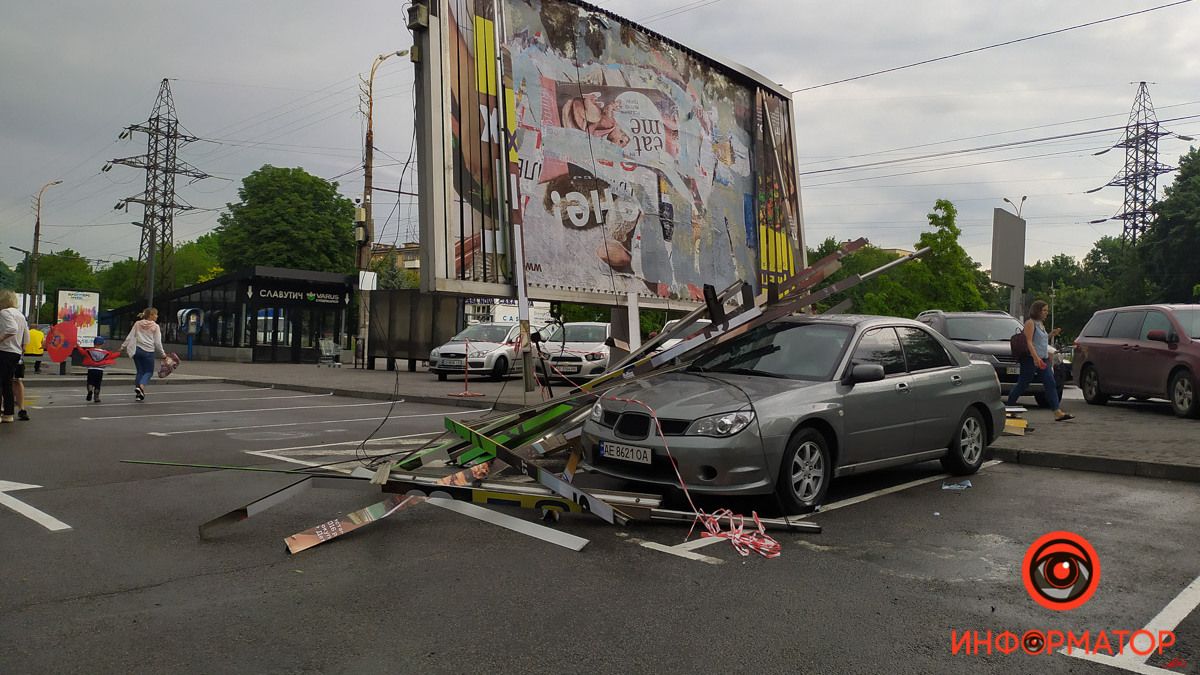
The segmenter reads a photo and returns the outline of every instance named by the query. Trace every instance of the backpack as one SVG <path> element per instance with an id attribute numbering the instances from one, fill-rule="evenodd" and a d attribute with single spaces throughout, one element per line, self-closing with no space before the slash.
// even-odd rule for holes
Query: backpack
<path id="1" fill-rule="evenodd" d="M 1023 328 L 1014 334 L 1010 339 L 1010 345 L 1012 357 L 1019 360 L 1030 355 L 1027 339 Z"/>

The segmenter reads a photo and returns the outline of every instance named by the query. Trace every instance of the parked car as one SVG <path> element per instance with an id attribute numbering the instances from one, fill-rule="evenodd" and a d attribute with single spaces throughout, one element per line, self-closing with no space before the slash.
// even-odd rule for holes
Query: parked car
<path id="1" fill-rule="evenodd" d="M 1023 330 L 1023 323 L 1006 312 L 998 311 L 968 312 L 945 312 L 941 310 L 929 310 L 918 315 L 917 320 L 929 326 L 947 338 L 972 359 L 989 363 L 996 369 L 997 376 L 1001 383 L 1002 396 L 1007 396 L 1017 383 L 1019 376 L 1019 361 L 1012 356 L 1010 338 L 1017 332 Z M 1064 385 L 1072 379 L 1070 362 L 1065 353 L 1051 345 L 1049 349 L 1050 362 L 1054 370 L 1058 396 L 1061 401 Z M 1046 407 L 1048 403 L 1045 397 L 1043 383 L 1034 380 L 1029 386 L 1026 395 L 1033 396 L 1039 406 Z"/>
<path id="2" fill-rule="evenodd" d="M 428 361 L 430 371 L 436 373 L 439 380 L 444 381 L 451 374 L 463 374 L 465 369 L 468 374 L 487 375 L 494 379 L 502 379 L 521 365 L 521 355 L 518 351 L 520 329 L 518 324 L 506 323 L 478 323 L 470 326 L 454 336 L 450 341 L 432 350 Z"/>
<path id="3" fill-rule="evenodd" d="M 1075 342 L 1074 368 L 1085 399 L 1089 404 L 1102 405 L 1112 397 L 1163 398 L 1169 400 L 1176 415 L 1183 417 L 1200 417 L 1200 400 L 1197 396 L 1197 377 L 1200 372 L 1200 304 L 1185 305 L 1154 305 L 1134 306 L 1098 311 L 1085 326 Z"/>
<path id="4" fill-rule="evenodd" d="M 690 492 L 732 495 L 776 494 L 787 513 L 810 511 L 823 501 L 832 478 L 900 464 L 936 459 L 955 474 L 971 474 L 981 467 L 985 449 L 1004 427 L 1004 409 L 994 368 L 971 361 L 951 343 L 921 323 L 905 319 L 850 315 L 784 317 L 701 354 L 684 370 L 652 376 L 609 390 L 594 406 L 583 428 L 582 441 L 587 461 L 595 470 L 618 478 L 663 485 L 679 485 L 669 454 Z"/>
<path id="5" fill-rule="evenodd" d="M 564 377 L 572 379 L 588 379 L 598 376 L 608 369 L 610 351 L 605 342 L 611 334 L 610 324 L 598 322 L 570 322 L 551 326 L 541 332 L 540 348 L 546 362 L 546 367 L 551 377 Z M 540 357 L 534 367 L 544 374 L 542 361 Z"/>

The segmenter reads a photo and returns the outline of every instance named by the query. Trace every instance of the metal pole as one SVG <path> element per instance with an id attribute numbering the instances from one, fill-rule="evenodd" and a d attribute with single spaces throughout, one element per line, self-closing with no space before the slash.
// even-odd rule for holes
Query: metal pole
<path id="1" fill-rule="evenodd" d="M 31 257 L 30 278 L 27 291 L 31 294 L 35 293 L 38 280 L 38 264 L 41 224 L 40 219 L 41 203 L 44 192 L 51 186 L 61 184 L 62 180 L 54 180 L 42 186 L 38 193 L 36 200 L 35 221 L 34 238 Z M 35 323 L 40 312 L 41 300 L 40 295 L 32 299 L 33 313 L 27 319 Z"/>
<path id="2" fill-rule="evenodd" d="M 155 266 L 156 261 L 155 250 L 157 247 L 157 234 L 155 225 L 149 225 L 150 235 L 150 240 L 156 244 L 149 246 L 148 255 L 149 280 L 148 283 L 148 298 L 147 307 L 154 307 L 156 267 Z"/>

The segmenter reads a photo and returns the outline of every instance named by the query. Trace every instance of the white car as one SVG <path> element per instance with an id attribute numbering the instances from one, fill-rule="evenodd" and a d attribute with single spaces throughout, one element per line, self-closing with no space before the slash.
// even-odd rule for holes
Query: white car
<path id="1" fill-rule="evenodd" d="M 711 325 L 711 321 L 704 319 L 700 319 L 693 322 L 691 333 L 684 337 L 690 337 L 699 333 Z M 666 339 L 657 349 L 657 351 L 664 351 L 682 342 L 683 338 Z M 666 322 L 660 332 L 666 332 L 672 329 L 680 321 L 676 319 Z"/>
<path id="2" fill-rule="evenodd" d="M 551 378 L 590 379 L 604 373 L 608 368 L 610 352 L 605 342 L 611 335 L 611 324 L 598 322 L 573 322 L 549 327 L 541 332 L 541 341 L 539 345 L 541 356 L 535 364 L 537 371 L 544 374 L 547 369 Z M 543 358 L 546 364 L 543 370 Z"/>
<path id="3" fill-rule="evenodd" d="M 456 335 L 447 343 L 432 350 L 429 357 L 429 370 L 437 374 L 439 380 L 444 382 L 449 374 L 463 374 L 465 369 L 469 375 L 486 375 L 494 379 L 502 379 L 520 367 L 521 357 L 519 350 L 520 325 L 509 323 L 479 323 L 468 327 Z"/>

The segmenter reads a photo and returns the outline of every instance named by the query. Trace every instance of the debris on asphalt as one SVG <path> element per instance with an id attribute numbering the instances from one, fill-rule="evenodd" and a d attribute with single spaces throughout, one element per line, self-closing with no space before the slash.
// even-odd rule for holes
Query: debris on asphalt
<path id="1" fill-rule="evenodd" d="M 942 490 L 957 491 L 963 491 L 972 487 L 973 487 L 971 480 L 964 480 L 958 483 L 948 483 L 944 481 L 942 485 Z"/>

